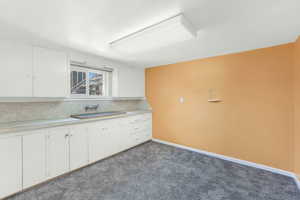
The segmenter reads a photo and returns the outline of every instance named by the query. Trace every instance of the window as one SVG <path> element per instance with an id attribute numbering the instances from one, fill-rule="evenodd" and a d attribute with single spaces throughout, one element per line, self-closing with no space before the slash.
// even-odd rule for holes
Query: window
<path id="1" fill-rule="evenodd" d="M 103 85 L 104 87 L 104 78 L 103 73 L 95 72 L 88 72 L 89 74 L 89 95 L 92 95 L 103 96 L 104 92 Z"/>
<path id="2" fill-rule="evenodd" d="M 72 69 L 71 74 L 71 94 L 79 94 L 85 95 L 86 93 L 86 87 L 87 83 L 86 78 L 86 72 L 79 69 Z"/>
<path id="3" fill-rule="evenodd" d="M 111 96 L 111 71 L 107 71 L 95 69 L 91 69 L 86 67 L 71 66 L 71 96 L 80 97 L 96 97 Z"/>

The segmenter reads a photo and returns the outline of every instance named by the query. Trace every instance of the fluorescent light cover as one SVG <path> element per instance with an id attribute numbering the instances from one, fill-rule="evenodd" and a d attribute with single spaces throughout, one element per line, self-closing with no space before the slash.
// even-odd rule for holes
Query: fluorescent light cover
<path id="1" fill-rule="evenodd" d="M 111 47 L 120 52 L 127 53 L 131 54 L 156 49 L 178 43 L 184 41 L 192 39 L 196 37 L 196 31 L 191 24 L 186 20 L 182 14 L 179 14 L 175 16 L 167 19 L 156 24 L 152 25 L 140 30 L 111 42 L 110 45 Z"/>

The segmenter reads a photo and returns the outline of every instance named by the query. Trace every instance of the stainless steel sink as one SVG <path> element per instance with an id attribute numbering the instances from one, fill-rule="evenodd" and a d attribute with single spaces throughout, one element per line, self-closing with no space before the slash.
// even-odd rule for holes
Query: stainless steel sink
<path id="1" fill-rule="evenodd" d="M 119 115 L 126 114 L 126 112 L 120 111 L 111 111 L 109 112 L 104 112 L 92 113 L 88 113 L 75 115 L 71 115 L 72 118 L 83 119 L 97 118 L 101 117 L 105 117 Z"/>

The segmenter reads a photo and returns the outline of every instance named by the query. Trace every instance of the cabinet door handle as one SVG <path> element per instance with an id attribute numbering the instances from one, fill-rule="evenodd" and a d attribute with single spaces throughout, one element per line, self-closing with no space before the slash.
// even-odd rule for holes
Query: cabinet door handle
<path id="1" fill-rule="evenodd" d="M 69 134 L 65 134 L 65 138 L 69 137 Z"/>

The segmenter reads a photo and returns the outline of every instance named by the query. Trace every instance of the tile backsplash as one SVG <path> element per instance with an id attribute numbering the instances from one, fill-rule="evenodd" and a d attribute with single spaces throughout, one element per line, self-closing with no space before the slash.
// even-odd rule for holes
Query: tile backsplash
<path id="1" fill-rule="evenodd" d="M 145 109 L 149 109 L 148 101 L 142 100 L 109 100 L 93 101 L 78 100 L 74 101 L 52 102 L 37 102 L 15 103 L 16 102 L 8 103 L 0 103 L 0 123 L 23 121 L 37 120 L 54 119 L 66 118 L 73 114 L 85 113 L 85 106 L 99 104 L 98 110 L 91 112 L 109 111 L 130 110 Z"/>

